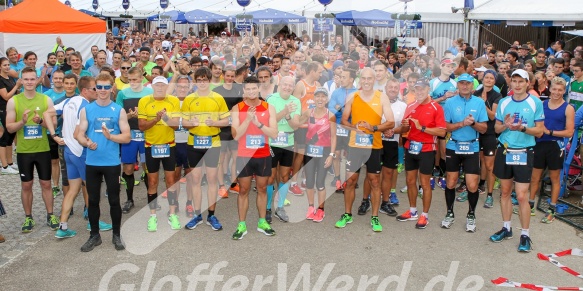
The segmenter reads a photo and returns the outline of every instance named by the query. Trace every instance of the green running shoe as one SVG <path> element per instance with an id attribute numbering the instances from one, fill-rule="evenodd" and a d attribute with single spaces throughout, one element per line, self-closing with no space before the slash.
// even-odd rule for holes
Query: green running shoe
<path id="1" fill-rule="evenodd" d="M 47 224 L 51 230 L 57 230 L 59 227 L 59 219 L 54 215 L 50 215 L 50 216 L 47 220 Z"/>
<path id="2" fill-rule="evenodd" d="M 61 191 L 59 187 L 53 187 L 52 190 L 53 197 L 55 198 L 61 194 Z"/>
<path id="3" fill-rule="evenodd" d="M 405 168 L 404 165 L 404 164 L 399 163 L 397 169 L 398 173 L 399 173 L 403 172 Z"/>
<path id="4" fill-rule="evenodd" d="M 25 221 L 22 226 L 22 232 L 25 233 L 30 233 L 35 225 L 35 221 L 31 218 L 26 216 Z"/>
<path id="5" fill-rule="evenodd" d="M 533 208 L 531 208 L 531 216 L 536 216 L 536 210 L 533 206 Z"/>
<path id="6" fill-rule="evenodd" d="M 178 215 L 174 214 L 171 214 L 168 218 L 168 222 L 171 227 L 172 230 L 177 230 L 181 229 L 181 226 L 179 220 Z"/>
<path id="7" fill-rule="evenodd" d="M 72 230 L 68 229 L 66 230 L 58 229 L 55 235 L 55 237 L 61 239 L 66 238 L 70 238 L 75 236 L 76 234 L 76 232 Z"/>
<path id="8" fill-rule="evenodd" d="M 353 219 L 351 215 L 345 213 L 345 214 L 342 215 L 339 221 L 336 222 L 335 227 L 338 228 L 343 228 L 347 226 L 345 225 L 352 223 L 353 221 Z"/>
<path id="9" fill-rule="evenodd" d="M 147 228 L 149 232 L 156 232 L 157 230 L 157 217 L 155 216 L 150 216 L 149 221 L 148 219 L 148 224 Z"/>
<path id="10" fill-rule="evenodd" d="M 257 230 L 262 233 L 263 233 L 268 236 L 272 236 L 275 235 L 275 231 L 271 228 L 270 224 L 264 219 L 258 222 Z"/>
<path id="11" fill-rule="evenodd" d="M 375 232 L 382 232 L 382 227 L 379 221 L 379 220 L 378 216 L 372 216 L 371 218 L 371 222 L 372 230 Z"/>
<path id="12" fill-rule="evenodd" d="M 232 239 L 235 240 L 241 240 L 247 233 L 247 228 L 245 222 L 239 222 L 238 226 L 235 232 L 232 236 Z"/>
<path id="13" fill-rule="evenodd" d="M 491 196 L 487 196 L 487 197 L 484 204 L 484 208 L 492 208 L 493 206 L 493 197 Z"/>
<path id="14" fill-rule="evenodd" d="M 497 177 L 494 183 L 493 189 L 498 190 L 500 187 L 500 182 L 498 178 Z"/>
<path id="15" fill-rule="evenodd" d="M 540 221 L 543 223 L 549 224 L 552 223 L 555 219 L 555 213 L 550 210 L 547 210 L 545 217 Z"/>
<path id="16" fill-rule="evenodd" d="M 457 198 L 456 196 L 456 201 L 460 202 L 464 202 L 468 200 L 468 195 L 467 191 L 463 191 L 465 192 L 461 192 L 458 196 Z"/>

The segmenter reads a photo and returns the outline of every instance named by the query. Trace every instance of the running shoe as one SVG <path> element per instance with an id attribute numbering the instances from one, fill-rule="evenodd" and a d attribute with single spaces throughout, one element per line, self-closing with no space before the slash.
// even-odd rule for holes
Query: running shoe
<path id="1" fill-rule="evenodd" d="M 313 206 L 309 206 L 308 209 L 306 216 L 306 219 L 309 220 L 313 220 L 315 216 L 315 208 Z"/>
<path id="2" fill-rule="evenodd" d="M 300 188 L 297 183 L 289 187 L 288 193 L 291 194 L 298 196 L 302 196 L 303 195 L 303 191 Z"/>
<path id="3" fill-rule="evenodd" d="M 140 183 L 140 181 L 138 180 L 134 180 L 134 186 L 138 186 Z M 125 247 L 124 248 L 125 250 Z"/>
<path id="4" fill-rule="evenodd" d="M 170 225 L 172 230 L 177 230 L 181 229 L 181 225 L 180 224 L 178 215 L 174 214 L 170 214 L 168 218 L 168 224 Z"/>
<path id="5" fill-rule="evenodd" d="M 464 202 L 468 200 L 468 193 L 469 192 L 465 191 L 460 193 L 459 194 L 456 198 L 456 201 L 460 202 Z"/>
<path id="6" fill-rule="evenodd" d="M 313 218 L 313 221 L 316 222 L 322 222 L 325 216 L 325 213 L 323 209 L 317 209 L 315 214 Z"/>
<path id="7" fill-rule="evenodd" d="M 397 169 L 398 173 L 402 173 L 404 170 L 405 169 L 404 164 L 399 163 L 397 167 Z"/>
<path id="8" fill-rule="evenodd" d="M 459 193 L 468 191 L 467 190 L 467 189 L 466 185 L 462 183 L 463 184 L 461 184 L 456 188 L 456 192 Z"/>
<path id="9" fill-rule="evenodd" d="M 494 184 L 493 189 L 498 190 L 500 187 L 500 182 L 498 178 L 496 178 Z"/>
<path id="10" fill-rule="evenodd" d="M 491 196 L 487 196 L 484 204 L 484 208 L 492 208 L 493 206 L 493 197 Z"/>
<path id="11" fill-rule="evenodd" d="M 441 172 L 439 168 L 435 167 L 434 167 L 433 171 L 432 176 L 437 177 L 441 175 Z"/>
<path id="12" fill-rule="evenodd" d="M 193 217 L 185 226 L 186 229 L 190 229 L 190 230 L 194 229 L 203 222 L 203 219 L 201 214 L 198 215 Z"/>
<path id="13" fill-rule="evenodd" d="M 218 190 L 218 194 L 220 198 L 227 198 L 229 197 L 228 192 L 228 191 L 225 186 L 221 186 Z"/>
<path id="14" fill-rule="evenodd" d="M 413 213 L 412 214 L 410 210 L 407 210 L 406 212 L 396 217 L 397 220 L 400 221 L 413 221 L 418 220 L 418 214 L 417 212 Z"/>
<path id="15" fill-rule="evenodd" d="M 134 171 L 138 171 L 139 169 L 139 165 L 140 164 L 136 163 L 134 165 Z"/>
<path id="16" fill-rule="evenodd" d="M 519 205 L 519 203 L 517 199 L 517 195 L 515 191 L 512 191 L 511 196 L 512 205 Z"/>
<path id="17" fill-rule="evenodd" d="M 238 194 L 239 192 L 239 185 L 237 184 L 236 183 L 234 187 L 230 187 L 229 189 L 229 193 L 230 192 L 234 194 Z"/>
<path id="18" fill-rule="evenodd" d="M 101 245 L 102 243 L 102 241 L 100 235 L 98 234 L 99 235 L 92 236 L 88 239 L 86 243 L 81 247 L 81 251 L 83 252 L 87 252 L 91 251 L 97 246 Z"/>
<path id="19" fill-rule="evenodd" d="M 468 232 L 475 233 L 476 229 L 476 220 L 475 215 L 473 215 L 469 214 L 466 219 L 466 232 Z"/>
<path id="20" fill-rule="evenodd" d="M 88 209 L 85 205 L 84 207 L 83 218 L 86 220 L 88 220 Z"/>
<path id="21" fill-rule="evenodd" d="M 552 223 L 555 219 L 555 214 L 551 210 L 547 210 L 545 217 L 540 221 L 543 223 L 549 224 Z"/>
<path id="22" fill-rule="evenodd" d="M 478 186 L 478 191 L 480 195 L 486 194 L 485 185 L 481 185 L 483 186 Z"/>
<path id="23" fill-rule="evenodd" d="M 247 234 L 247 230 L 246 226 L 244 222 L 240 222 L 236 230 L 232 236 L 232 239 L 235 240 L 240 240 Z"/>
<path id="24" fill-rule="evenodd" d="M 536 216 L 536 210 L 534 207 L 530 209 L 531 211 L 531 216 Z"/>
<path id="25" fill-rule="evenodd" d="M 405 186 L 399 190 L 401 191 L 399 192 L 403 193 L 407 193 L 408 189 L 408 188 L 409 187 Z"/>
<path id="26" fill-rule="evenodd" d="M 371 204 L 369 199 L 365 200 L 364 199 L 358 209 L 358 215 L 365 215 L 371 208 Z"/>
<path id="27" fill-rule="evenodd" d="M 13 163 L 12 165 L 9 165 L 9 167 L 17 171 L 19 170 L 19 168 L 17 164 Z"/>
<path id="28" fill-rule="evenodd" d="M 213 230 L 218 231 L 223 229 L 223 228 L 217 217 L 214 215 L 213 215 L 209 217 L 208 216 L 206 224 L 210 226 Z"/>
<path id="29" fill-rule="evenodd" d="M 398 207 L 399 203 L 399 200 L 397 196 L 396 192 L 391 192 L 389 197 L 390 201 L 391 206 L 392 205 L 397 205 Z"/>
<path id="30" fill-rule="evenodd" d="M 446 184 L 446 179 L 442 177 L 441 176 L 438 180 L 438 186 L 443 190 L 447 189 L 446 188 L 447 182 Z"/>
<path id="31" fill-rule="evenodd" d="M 125 185 L 127 190 L 127 183 L 124 177 L 120 176 L 119 178 L 120 182 L 120 185 Z"/>
<path id="32" fill-rule="evenodd" d="M 518 252 L 527 252 L 525 253 L 531 252 L 532 248 L 532 242 L 529 236 L 525 235 L 521 235 L 520 240 L 520 242 L 518 248 Z"/>
<path id="33" fill-rule="evenodd" d="M 418 190 L 418 196 L 421 200 L 423 197 L 423 190 L 424 189 L 420 188 Z"/>
<path id="34" fill-rule="evenodd" d="M 54 215 L 50 215 L 47 219 L 47 224 L 51 230 L 57 230 L 59 227 L 59 219 Z"/>
<path id="35" fill-rule="evenodd" d="M 272 211 L 271 209 L 267 209 L 266 212 L 266 216 L 265 218 L 267 222 L 271 224 L 272 222 Z"/>
<path id="36" fill-rule="evenodd" d="M 68 229 L 67 230 L 63 230 L 59 228 L 56 232 L 55 235 L 55 237 L 61 239 L 74 237 L 76 234 L 76 232 L 72 230 Z"/>
<path id="37" fill-rule="evenodd" d="M 268 236 L 273 236 L 276 234 L 274 230 L 271 227 L 269 223 L 268 223 L 264 220 L 263 220 L 259 222 L 258 221 L 257 230 L 258 231 Z"/>
<path id="38" fill-rule="evenodd" d="M 505 239 L 510 239 L 513 237 L 512 228 L 509 230 L 504 227 L 499 231 L 497 232 L 489 238 L 493 242 L 498 243 L 504 240 Z"/>
<path id="39" fill-rule="evenodd" d="M 112 225 L 102 221 L 99 221 L 99 231 L 107 231 L 112 230 Z M 90 223 L 88 221 L 87 226 L 87 230 L 90 231 L 91 229 Z"/>
<path id="40" fill-rule="evenodd" d="M 338 179 L 335 181 L 336 193 L 340 193 L 344 191 L 344 188 L 342 182 Z"/>
<path id="41" fill-rule="evenodd" d="M 397 216 L 398 213 L 396 211 L 389 202 L 385 202 L 381 204 L 379 211 L 381 213 L 386 214 L 393 217 Z"/>
<path id="42" fill-rule="evenodd" d="M 135 206 L 133 201 L 129 200 L 125 202 L 123 207 L 122 208 L 122 213 L 126 214 L 130 212 L 133 207 Z"/>
<path id="43" fill-rule="evenodd" d="M 455 222 L 455 218 L 453 213 L 447 213 L 445 217 L 442 221 L 441 223 L 441 227 L 446 229 L 450 229 L 454 222 Z"/>
<path id="44" fill-rule="evenodd" d="M 284 206 L 290 206 L 291 204 L 291 202 L 286 198 L 284 201 Z"/>
<path id="45" fill-rule="evenodd" d="M 351 224 L 353 221 L 353 220 L 352 216 L 345 213 L 341 216 L 340 220 L 337 221 L 335 225 L 336 228 L 342 228 L 346 227 L 347 224 Z"/>
<path id="46" fill-rule="evenodd" d="M 16 170 L 11 167 L 6 167 L 8 168 L 2 168 L 1 173 L 3 175 L 14 175 L 19 174 L 19 171 Z"/>
<path id="47" fill-rule="evenodd" d="M 372 230 L 375 232 L 382 232 L 382 225 L 380 224 L 378 216 L 374 216 L 372 217 L 371 218 L 371 222 Z"/>
<path id="48" fill-rule="evenodd" d="M 141 177 L 140 175 L 140 180 L 145 182 L 145 176 L 146 178 L 145 174 L 146 176 L 145 172 L 142 172 Z"/>
<path id="49" fill-rule="evenodd" d="M 284 208 L 283 207 L 281 208 L 277 207 L 274 214 L 277 218 L 279 218 L 280 221 L 285 222 L 289 222 L 289 218 Z"/>
<path id="50" fill-rule="evenodd" d="M 123 243 L 119 234 L 113 234 L 112 239 L 112 244 L 113 244 L 115 249 L 118 250 L 123 250 L 125 249 L 125 245 Z"/>
<path id="51" fill-rule="evenodd" d="M 185 208 L 185 212 L 187 217 L 191 218 L 194 217 L 194 209 L 192 205 L 191 204 L 187 204 Z"/>
<path id="52" fill-rule="evenodd" d="M 519 211 L 518 207 L 514 206 L 513 209 L 513 214 L 515 214 L 519 215 Z"/>
<path id="53" fill-rule="evenodd" d="M 415 226 L 418 229 L 425 229 L 427 227 L 428 223 L 428 218 L 426 216 L 422 215 L 421 215 L 418 220 Z"/>
<path id="54" fill-rule="evenodd" d="M 150 216 L 150 219 L 149 217 L 147 228 L 149 232 L 156 232 L 157 230 L 157 217 L 155 216 Z"/>
<path id="55" fill-rule="evenodd" d="M 58 196 L 62 193 L 59 187 L 52 187 L 52 193 L 54 198 Z"/>
<path id="56" fill-rule="evenodd" d="M 161 193 L 161 197 L 165 199 L 167 199 L 167 191 L 165 191 Z"/>

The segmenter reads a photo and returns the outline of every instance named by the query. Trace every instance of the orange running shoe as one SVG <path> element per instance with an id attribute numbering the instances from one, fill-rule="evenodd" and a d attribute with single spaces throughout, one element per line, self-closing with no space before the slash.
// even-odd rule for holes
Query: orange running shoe
<path id="1" fill-rule="evenodd" d="M 219 187 L 218 191 L 219 197 L 224 198 L 228 198 L 228 196 L 229 198 L 228 191 L 225 187 L 226 186 L 222 186 L 220 187 Z"/>
<path id="2" fill-rule="evenodd" d="M 238 194 L 239 192 L 239 186 L 237 183 L 234 187 L 230 187 L 229 189 L 229 193 L 230 192 L 234 194 Z"/>
<path id="3" fill-rule="evenodd" d="M 426 216 L 422 215 L 421 214 L 415 227 L 418 229 L 425 229 L 428 224 L 428 218 Z"/>
<path id="4" fill-rule="evenodd" d="M 161 195 L 162 198 L 167 198 L 167 191 L 164 191 Z"/>

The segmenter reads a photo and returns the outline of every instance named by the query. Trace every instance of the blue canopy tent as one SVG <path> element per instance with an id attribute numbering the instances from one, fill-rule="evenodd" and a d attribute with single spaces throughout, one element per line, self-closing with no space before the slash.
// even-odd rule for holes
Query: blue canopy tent
<path id="1" fill-rule="evenodd" d="M 184 14 L 185 17 L 187 22 L 191 24 L 202 24 L 211 23 L 226 22 L 228 21 L 228 17 L 226 16 L 213 13 L 205 11 L 198 9 L 194 9 L 196 10 L 189 11 Z"/>
<path id="2" fill-rule="evenodd" d="M 169 11 L 158 14 L 153 15 L 148 17 L 147 20 L 150 21 L 157 21 L 165 19 L 161 16 L 168 16 L 169 18 L 168 20 L 173 22 L 177 24 L 186 24 L 187 22 L 186 18 L 185 17 L 185 13 L 181 11 L 171 10 L 173 11 Z"/>
<path id="3" fill-rule="evenodd" d="M 253 16 L 253 22 L 256 24 L 280 24 L 303 23 L 307 23 L 306 17 L 278 10 L 272 9 L 264 9 L 260 10 L 254 11 L 246 13 Z"/>
<path id="4" fill-rule="evenodd" d="M 351 26 L 380 27 L 395 27 L 395 20 L 391 19 L 391 13 L 376 9 L 366 11 L 348 11 L 335 14 L 335 19 L 334 24 L 338 25 Z M 421 21 L 414 21 L 408 25 L 412 28 L 421 28 L 422 26 Z M 400 21 L 401 28 L 404 24 L 404 21 Z"/>
<path id="5" fill-rule="evenodd" d="M 84 9 L 79 9 L 79 11 L 88 15 L 96 17 L 102 16 L 100 14 L 93 11 L 88 10 Z"/>

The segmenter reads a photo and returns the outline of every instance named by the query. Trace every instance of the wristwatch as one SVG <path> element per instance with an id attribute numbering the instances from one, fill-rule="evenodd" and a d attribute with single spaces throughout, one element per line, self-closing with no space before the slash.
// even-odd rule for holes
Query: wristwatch
<path id="1" fill-rule="evenodd" d="M 289 121 L 289 120 L 293 119 L 291 117 L 291 115 L 287 115 L 286 114 L 285 119 Z"/>
<path id="2" fill-rule="evenodd" d="M 376 126 L 371 127 L 373 128 L 373 132 L 379 131 L 378 130 L 378 126 L 374 125 Z"/>
<path id="3" fill-rule="evenodd" d="M 426 128 L 426 126 L 422 126 L 421 128 L 421 132 L 425 132 Z"/>
<path id="4" fill-rule="evenodd" d="M 335 153 L 331 153 L 328 155 L 334 157 L 332 158 L 337 158 L 337 155 Z"/>
<path id="5" fill-rule="evenodd" d="M 473 123 L 472 121 L 472 125 L 471 123 L 470 126 L 474 126 L 476 124 L 475 120 Z"/>
<path id="6" fill-rule="evenodd" d="M 264 124 L 261 123 L 259 124 L 261 125 L 257 126 L 260 130 L 264 125 Z"/>
<path id="7" fill-rule="evenodd" d="M 524 126 L 523 127 L 520 131 L 524 133 L 526 132 L 527 128 L 528 127 Z"/>

